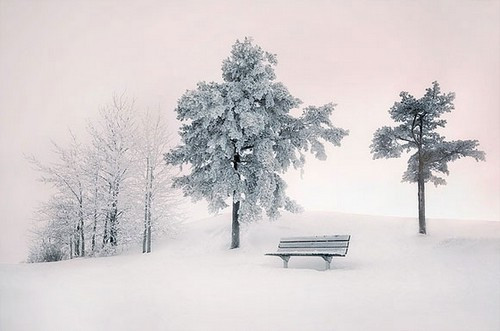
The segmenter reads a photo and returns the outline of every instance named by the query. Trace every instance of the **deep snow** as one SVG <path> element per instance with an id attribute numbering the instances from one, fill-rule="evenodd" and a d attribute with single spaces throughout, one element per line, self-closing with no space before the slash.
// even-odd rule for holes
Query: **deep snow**
<path id="1" fill-rule="evenodd" d="M 277 330 L 479 330 L 500 330 L 500 222 L 444 220 L 429 220 L 429 236 L 417 235 L 417 221 L 413 219 L 309 212 L 297 215 L 285 214 L 279 221 L 255 223 L 243 228 L 241 249 L 227 250 L 230 239 L 230 215 L 223 215 L 187 224 L 182 234 L 155 247 L 151 255 L 131 254 L 106 258 L 86 259 L 40 264 L 0 265 L 0 330 Z M 324 261 L 320 258 L 291 258 L 288 269 L 283 269 L 281 259 L 263 255 L 275 250 L 280 237 L 319 234 L 352 234 L 348 257 L 333 259 L 331 271 L 324 271 Z"/>

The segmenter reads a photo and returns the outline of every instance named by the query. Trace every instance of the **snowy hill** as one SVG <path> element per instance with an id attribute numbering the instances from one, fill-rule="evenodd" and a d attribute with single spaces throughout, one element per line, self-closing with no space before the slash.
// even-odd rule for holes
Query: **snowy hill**
<path id="1" fill-rule="evenodd" d="M 444 220 L 429 220 L 429 236 L 417 235 L 417 222 L 413 219 L 309 212 L 298 215 L 287 214 L 275 222 L 260 222 L 242 228 L 242 249 L 228 250 L 230 235 L 230 215 L 223 215 L 187 224 L 179 236 L 155 246 L 151 255 L 132 254 L 106 258 L 76 260 L 53 263 L 22 265 L 0 265 L 0 330 L 385 330 L 500 330 L 500 222 Z M 291 258 L 288 269 L 283 269 L 281 259 L 263 255 L 275 250 L 280 237 L 317 234 L 352 234 L 348 257 L 333 259 L 331 271 L 324 271 L 324 261 L 318 257 Z"/>

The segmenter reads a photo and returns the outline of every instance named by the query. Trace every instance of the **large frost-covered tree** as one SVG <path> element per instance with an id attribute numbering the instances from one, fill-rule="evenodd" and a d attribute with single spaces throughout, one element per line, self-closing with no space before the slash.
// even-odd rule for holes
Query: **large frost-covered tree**
<path id="1" fill-rule="evenodd" d="M 425 183 L 430 181 L 436 185 L 446 185 L 446 180 L 438 175 L 449 175 L 448 162 L 464 157 L 472 157 L 477 161 L 485 159 L 485 153 L 477 149 L 479 142 L 475 140 L 467 140 L 445 141 L 445 137 L 436 132 L 436 129 L 445 127 L 447 121 L 441 118 L 444 113 L 451 112 L 454 108 L 455 93 L 442 93 L 438 82 L 433 82 L 432 86 L 426 90 L 425 95 L 418 100 L 407 92 L 400 92 L 401 101 L 395 103 L 389 111 L 390 117 L 400 125 L 393 127 L 383 126 L 375 132 L 370 148 L 374 159 L 383 158 L 398 158 L 405 152 L 415 151 L 408 160 L 408 167 L 403 176 L 403 181 L 418 183 L 418 198 L 419 232 L 426 235 L 425 204 Z"/>
<path id="2" fill-rule="evenodd" d="M 319 159 L 326 159 L 324 141 L 338 146 L 348 131 L 333 126 L 330 117 L 335 105 L 329 104 L 320 107 L 308 106 L 299 117 L 291 116 L 290 111 L 301 104 L 300 100 L 292 96 L 283 84 L 275 81 L 276 77 L 274 67 L 277 63 L 276 56 L 266 52 L 247 38 L 242 42 L 238 41 L 233 45 L 230 57 L 223 61 L 222 68 L 223 83 L 200 82 L 194 90 L 187 91 L 180 99 L 177 106 L 178 119 L 184 123 L 180 129 L 182 143 L 166 155 L 167 162 L 174 165 L 190 164 L 192 172 L 175 178 L 174 185 L 183 189 L 184 193 L 198 200 L 204 198 L 208 201 L 210 210 L 215 212 L 228 207 L 228 198 L 232 198 L 232 237 L 231 248 L 239 248 L 239 221 L 250 220 L 260 217 L 263 209 L 270 218 L 279 217 L 279 209 L 298 211 L 298 205 L 285 195 L 286 184 L 281 176 L 289 167 L 302 168 L 305 161 L 304 152 L 310 151 Z"/>

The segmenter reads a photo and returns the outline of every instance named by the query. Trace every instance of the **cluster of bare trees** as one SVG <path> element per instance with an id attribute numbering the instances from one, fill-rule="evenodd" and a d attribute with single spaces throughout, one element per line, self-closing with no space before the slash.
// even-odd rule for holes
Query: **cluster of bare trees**
<path id="1" fill-rule="evenodd" d="M 171 169 L 163 160 L 163 154 L 169 150 L 169 135 L 165 122 L 159 114 L 153 115 L 149 112 L 137 116 L 132 103 L 123 97 L 115 97 L 111 104 L 101 109 L 100 119 L 88 125 L 89 140 L 85 145 L 73 135 L 70 143 L 66 148 L 54 143 L 54 150 L 57 160 L 49 164 L 42 163 L 36 157 L 30 157 L 30 161 L 39 172 L 41 181 L 50 184 L 54 187 L 54 193 L 40 208 L 37 214 L 42 222 L 37 224 L 32 245 L 30 261 L 46 261 L 90 255 L 108 255 L 131 244 L 142 242 L 143 252 L 151 252 L 152 237 L 161 235 L 170 230 L 179 219 L 180 195 L 171 188 Z"/>

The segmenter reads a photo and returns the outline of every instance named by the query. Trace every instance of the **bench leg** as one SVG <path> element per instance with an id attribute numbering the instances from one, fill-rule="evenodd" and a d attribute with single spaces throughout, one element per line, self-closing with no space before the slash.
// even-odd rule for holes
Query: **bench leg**
<path id="1" fill-rule="evenodd" d="M 288 262 L 290 258 L 290 256 L 280 256 L 283 260 L 283 264 L 284 268 L 288 268 Z"/>
<path id="2" fill-rule="evenodd" d="M 330 266 L 332 259 L 332 257 L 330 256 L 323 256 L 321 257 L 325 260 L 326 264 L 326 270 L 330 270 Z"/>

